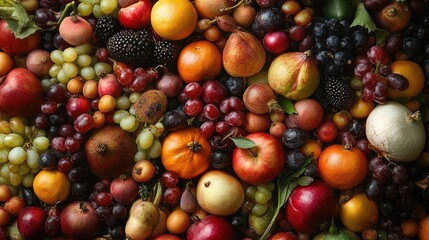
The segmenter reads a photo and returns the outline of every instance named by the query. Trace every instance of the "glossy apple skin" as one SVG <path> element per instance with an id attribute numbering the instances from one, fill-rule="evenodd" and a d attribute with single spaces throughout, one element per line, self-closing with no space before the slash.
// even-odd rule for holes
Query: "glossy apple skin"
<path id="1" fill-rule="evenodd" d="M 47 212 L 43 209 L 39 207 L 35 207 L 31 206 L 32 207 L 27 207 L 21 210 L 17 220 L 17 225 L 19 233 L 24 236 L 25 239 L 43 239 L 44 233 L 45 235 L 44 228 L 45 221 L 47 217 Z"/>
<path id="2" fill-rule="evenodd" d="M 315 179 L 309 186 L 299 186 L 294 189 L 286 205 L 286 215 L 288 223 L 297 231 L 306 234 L 315 233 L 319 232 L 321 224 L 329 223 L 336 213 L 337 207 L 337 198 L 332 188 L 323 182 Z"/>
<path id="3" fill-rule="evenodd" d="M 40 46 L 41 38 L 41 34 L 39 31 L 34 33 L 26 38 L 20 39 L 16 38 L 13 33 L 9 28 L 7 23 L 4 19 L 0 19 L 0 49 L 5 52 L 12 55 L 19 56 L 26 54 L 36 49 Z"/>
<path id="4" fill-rule="evenodd" d="M 13 68 L 6 76 L 4 80 L 0 82 L 0 111 L 8 114 L 12 116 L 33 116 L 40 112 L 41 106 L 45 99 L 43 89 L 39 79 L 26 68 Z"/>
<path id="5" fill-rule="evenodd" d="M 277 55 L 286 52 L 289 46 L 289 38 L 286 32 L 282 31 L 271 31 L 273 32 L 269 32 L 264 36 L 263 40 L 263 44 L 266 49 L 272 53 Z"/>
<path id="6" fill-rule="evenodd" d="M 118 18 L 120 23 L 124 28 L 134 30 L 142 29 L 148 27 L 150 23 L 150 15 L 152 8 L 152 4 L 150 0 L 141 0 L 131 5 L 120 9 L 118 13 Z"/>
<path id="7" fill-rule="evenodd" d="M 267 239 L 270 240 L 298 240 L 298 237 L 296 236 L 291 232 L 279 232 L 272 235 Z"/>
<path id="8" fill-rule="evenodd" d="M 254 142 L 257 146 L 250 149 L 241 149 L 237 147 L 234 149 L 232 157 L 232 165 L 235 172 L 239 178 L 246 182 L 254 185 L 267 183 L 270 182 L 277 177 L 284 167 L 285 159 L 284 149 L 280 141 L 270 134 L 263 132 L 257 132 L 247 135 L 246 137 Z"/>

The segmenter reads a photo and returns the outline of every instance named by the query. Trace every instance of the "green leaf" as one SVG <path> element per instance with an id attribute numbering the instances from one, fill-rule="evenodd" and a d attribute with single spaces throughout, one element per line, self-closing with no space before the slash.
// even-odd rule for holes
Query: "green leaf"
<path id="1" fill-rule="evenodd" d="M 247 138 L 241 137 L 234 137 L 230 138 L 238 148 L 243 149 L 247 149 L 255 147 L 256 145 L 253 141 Z"/>
<path id="2" fill-rule="evenodd" d="M 298 178 L 297 181 L 297 182 L 299 186 L 307 186 L 312 183 L 314 179 L 308 176 L 302 176 Z"/>
<path id="3" fill-rule="evenodd" d="M 285 113 L 289 114 L 289 115 L 297 113 L 294 107 L 294 103 L 290 100 L 280 95 L 279 94 L 278 101 L 279 105 L 284 108 Z"/>
<path id="4" fill-rule="evenodd" d="M 369 13 L 362 2 L 360 2 L 357 6 L 354 19 L 350 26 L 352 26 L 351 27 L 360 25 L 368 29 L 369 32 L 374 32 L 376 36 L 376 44 L 379 46 L 383 44 L 387 36 L 391 35 L 390 34 L 389 32 L 383 29 L 379 29 L 375 24 L 372 19 Z"/>
<path id="5" fill-rule="evenodd" d="M 10 4 L 3 2 L 0 5 L 0 18 L 3 18 L 8 24 L 9 29 L 13 32 L 16 38 L 22 39 L 32 34 L 41 29 L 29 16 L 24 8 L 19 2 L 15 2 L 13 6 L 9 6 Z"/>

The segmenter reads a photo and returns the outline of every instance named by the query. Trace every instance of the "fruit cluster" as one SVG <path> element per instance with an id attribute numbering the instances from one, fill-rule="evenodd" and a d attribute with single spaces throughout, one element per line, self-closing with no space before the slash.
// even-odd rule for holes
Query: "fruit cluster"
<path id="1" fill-rule="evenodd" d="M 23 0 L 19 1 L 0 1 L 0 177 L 0 239 L 151 239 L 155 240 L 242 239 L 362 239 L 366 240 L 429 239 L 429 9 L 427 0 L 367 0 L 355 1 L 333 0 L 99 0 Z"/>

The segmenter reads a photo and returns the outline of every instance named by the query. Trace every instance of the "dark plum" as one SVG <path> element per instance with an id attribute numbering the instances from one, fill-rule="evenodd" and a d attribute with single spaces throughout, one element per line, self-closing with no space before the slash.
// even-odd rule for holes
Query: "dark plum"
<path id="1" fill-rule="evenodd" d="M 283 134 L 282 137 L 282 141 L 287 148 L 297 149 L 297 148 L 301 147 L 306 143 L 308 136 L 308 135 L 306 131 L 300 128 L 296 127 L 290 127 L 292 128 L 288 128 Z"/>
<path id="2" fill-rule="evenodd" d="M 216 150 L 218 151 L 213 151 L 210 156 L 211 166 L 216 169 L 224 169 L 231 165 L 231 156 L 225 152 Z"/>
<path id="3" fill-rule="evenodd" d="M 389 54 L 394 55 L 402 51 L 402 41 L 403 41 L 402 37 L 400 33 L 395 33 L 388 36 L 385 41 L 385 49 Z"/>
<path id="4" fill-rule="evenodd" d="M 243 94 L 246 88 L 246 82 L 244 78 L 238 77 L 227 76 L 222 82 L 226 89 L 227 93 L 227 94 L 229 97 L 233 96 L 238 97 L 242 97 Z"/>
<path id="5" fill-rule="evenodd" d="M 366 9 L 371 10 L 375 10 L 380 9 L 387 5 L 387 0 L 364 0 L 363 2 Z"/>
<path id="6" fill-rule="evenodd" d="M 413 57 L 417 56 L 423 51 L 423 47 L 421 41 L 418 39 L 414 37 L 408 37 L 403 40 L 403 44 L 402 47 L 404 51 L 408 56 Z"/>
<path id="7" fill-rule="evenodd" d="M 170 110 L 165 113 L 163 121 L 163 124 L 165 128 L 171 131 L 174 131 L 182 129 L 186 127 L 187 125 L 187 118 L 186 114 L 182 111 L 178 110 Z"/>
<path id="8" fill-rule="evenodd" d="M 52 151 L 47 151 L 45 152 L 40 154 L 38 161 L 38 165 L 40 169 L 53 169 L 57 164 L 57 159 Z"/>
<path id="9" fill-rule="evenodd" d="M 280 8 L 274 7 L 269 7 L 263 9 L 259 11 L 255 17 L 255 22 L 259 28 L 266 32 L 281 29 L 283 26 L 284 19 L 284 15 L 281 11 Z"/>
<path id="10" fill-rule="evenodd" d="M 91 185 L 88 181 L 75 181 L 77 182 L 72 182 L 71 189 L 71 194 L 73 197 L 74 198 L 80 200 L 86 199 L 91 193 L 93 187 L 92 183 Z"/>
<path id="11" fill-rule="evenodd" d="M 287 152 L 285 156 L 285 166 L 287 169 L 296 170 L 300 168 L 304 165 L 306 157 L 305 158 L 305 154 L 300 151 L 296 149 L 294 149 L 294 150 Z"/>

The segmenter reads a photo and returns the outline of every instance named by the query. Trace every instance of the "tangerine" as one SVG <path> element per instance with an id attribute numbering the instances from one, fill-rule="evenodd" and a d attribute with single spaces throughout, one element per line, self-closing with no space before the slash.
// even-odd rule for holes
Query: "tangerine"
<path id="1" fill-rule="evenodd" d="M 180 40 L 185 38 L 191 34 L 194 31 L 197 24 L 198 17 L 197 12 L 194 6 L 190 1 L 186 0 L 158 0 L 153 6 L 151 12 L 151 23 L 154 30 L 160 37 L 170 40 Z"/>
<path id="2" fill-rule="evenodd" d="M 339 210 L 339 217 L 344 226 L 349 230 L 355 232 L 361 233 L 370 228 L 377 223 L 379 215 L 378 206 L 376 202 L 368 198 L 364 192 L 360 192 L 353 195 L 346 202 L 340 203 Z M 339 198 L 344 200 L 344 194 Z"/>
<path id="3" fill-rule="evenodd" d="M 429 215 L 426 215 L 424 218 L 419 221 L 419 228 L 418 235 L 420 240 L 429 240 Z"/>
<path id="4" fill-rule="evenodd" d="M 364 181 L 368 173 L 368 162 L 364 153 L 357 148 L 353 147 L 343 146 L 339 144 L 333 144 L 324 149 L 321 153 L 318 159 L 318 167 L 321 179 L 335 189 L 343 190 L 350 189 L 358 185 Z"/>
<path id="5" fill-rule="evenodd" d="M 36 195 L 39 199 L 45 203 L 50 204 L 54 204 L 65 201 L 69 195 L 70 191 L 70 181 L 67 176 L 67 175 L 62 172 L 58 170 L 47 170 L 43 169 L 34 177 L 33 184 L 33 189 Z"/>
<path id="6" fill-rule="evenodd" d="M 177 69 L 179 74 L 186 83 L 193 82 L 198 82 L 202 80 L 212 79 L 216 77 L 220 72 L 222 68 L 222 57 L 221 53 L 219 49 L 216 45 L 211 42 L 207 40 L 200 40 L 191 43 L 185 46 L 180 53 L 177 62 Z"/>
<path id="7" fill-rule="evenodd" d="M 170 233 L 177 234 L 181 234 L 185 232 L 188 228 L 191 223 L 191 220 L 188 214 L 184 211 L 179 208 L 174 210 L 168 215 L 166 222 L 166 225 L 167 229 Z"/>
<path id="8" fill-rule="evenodd" d="M 5 75 L 13 68 L 14 62 L 14 61 L 10 55 L 4 52 L 0 52 L 0 76 L 4 76 Z"/>
<path id="9" fill-rule="evenodd" d="M 395 61 L 391 63 L 390 67 L 392 73 L 402 74 L 408 81 L 409 85 L 407 89 L 401 91 L 388 88 L 388 97 L 393 99 L 400 98 L 411 98 L 415 97 L 421 93 L 423 89 L 425 81 L 424 73 L 420 66 L 416 63 L 412 61 L 404 60 L 398 60 L 400 61 Z"/>

